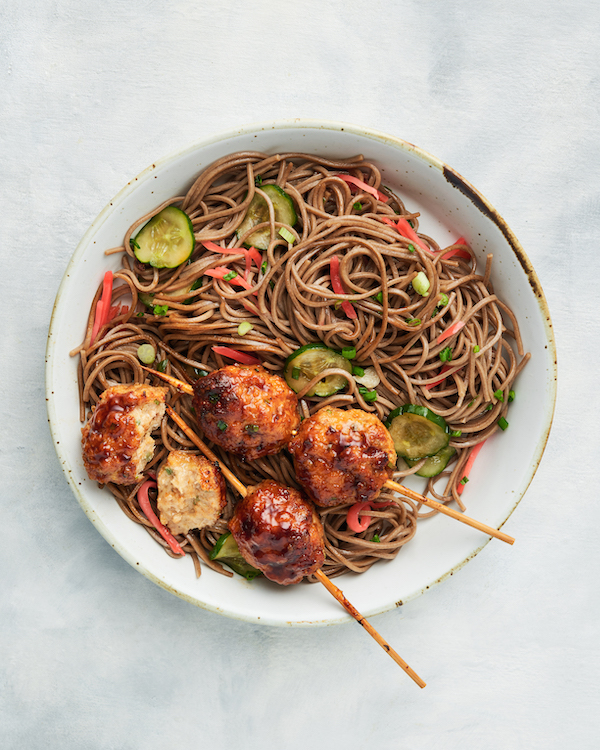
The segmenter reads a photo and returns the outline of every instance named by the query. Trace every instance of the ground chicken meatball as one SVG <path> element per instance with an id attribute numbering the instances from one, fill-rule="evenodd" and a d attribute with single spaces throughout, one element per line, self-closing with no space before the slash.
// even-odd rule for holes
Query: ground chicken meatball
<path id="1" fill-rule="evenodd" d="M 141 479 L 144 468 L 153 456 L 155 443 L 151 434 L 160 424 L 165 411 L 167 388 L 135 384 L 125 384 L 110 387 L 103 393 L 90 418 L 82 430 L 82 448 L 84 465 L 90 478 L 103 484 L 110 482 L 121 485 L 133 484 Z"/>
<path id="2" fill-rule="evenodd" d="M 294 584 L 322 567 L 324 560 L 324 534 L 322 525 L 311 502 L 300 492 L 271 480 L 265 480 L 251 490 L 249 494 L 237 504 L 229 527 L 243 557 L 253 566 L 262 571 L 267 578 L 282 585 Z"/>
<path id="3" fill-rule="evenodd" d="M 396 461 L 396 453 L 392 439 L 387 429 L 375 415 L 358 409 L 345 410 L 326 406 L 303 422 L 288 448 L 293 457 L 297 478 L 309 496 L 317 505 L 324 507 L 349 502 L 367 501 L 376 497 L 385 483 L 391 478 Z"/>
<path id="4" fill-rule="evenodd" d="M 224 367 L 201 378 L 194 384 L 193 404 L 199 424 L 206 437 L 229 452 L 242 456 L 247 461 L 280 451 L 288 442 L 300 422 L 297 397 L 282 377 L 268 372 L 260 366 L 236 366 Z"/>
<path id="5" fill-rule="evenodd" d="M 224 479 L 219 468 L 202 456 L 193 454 L 187 451 L 171 451 L 159 471 L 157 477 L 158 494 L 157 503 L 161 522 L 174 534 L 187 534 L 190 529 L 200 529 L 214 524 L 220 516 L 226 504 L 226 489 Z"/>

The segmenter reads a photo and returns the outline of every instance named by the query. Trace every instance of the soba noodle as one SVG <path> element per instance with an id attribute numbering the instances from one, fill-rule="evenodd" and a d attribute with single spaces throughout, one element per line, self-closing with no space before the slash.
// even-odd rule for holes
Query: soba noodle
<path id="1" fill-rule="evenodd" d="M 222 158 L 200 174 L 186 194 L 167 201 L 136 221 L 126 233 L 123 245 L 106 253 L 122 252 L 122 268 L 114 274 L 113 305 L 131 298 L 129 309 L 119 314 L 91 341 L 94 313 L 101 289 L 92 303 L 84 341 L 78 349 L 82 421 L 109 384 L 145 381 L 146 376 L 137 357 L 138 346 L 146 342 L 155 348 L 160 369 L 188 382 L 230 362 L 211 349 L 216 344 L 255 354 L 269 371 L 282 373 L 284 360 L 305 343 L 321 341 L 332 349 L 355 348 L 354 366 L 375 368 L 379 381 L 376 400 L 370 402 L 351 374 L 336 369 L 349 382 L 346 388 L 327 398 L 307 397 L 310 385 L 298 394 L 305 418 L 325 405 L 360 408 L 384 418 L 397 406 L 408 403 L 425 405 L 448 422 L 456 452 L 446 471 L 428 480 L 427 491 L 440 502 L 456 501 L 464 509 L 458 489 L 471 449 L 494 433 L 507 413 L 510 389 L 526 360 L 515 317 L 493 292 L 490 255 L 482 275 L 477 270 L 474 256 L 463 240 L 442 250 L 433 238 L 419 233 L 420 243 L 406 238 L 384 221 L 406 217 L 418 233 L 418 215 L 407 210 L 400 199 L 382 183 L 378 167 L 359 156 L 340 162 L 298 153 L 278 155 L 244 152 Z M 348 571 L 363 572 L 379 559 L 392 559 L 415 534 L 417 517 L 429 516 L 408 500 L 397 501 L 386 509 L 371 511 L 372 521 L 366 531 L 355 535 L 345 527 L 348 504 L 319 510 L 327 533 L 325 572 L 330 577 Z M 197 245 L 189 261 L 174 269 L 158 269 L 137 262 L 131 245 L 137 230 L 167 205 L 177 205 L 191 217 Z M 264 196 L 269 206 L 270 241 L 261 266 L 246 267 L 244 241 L 257 227 L 239 238 L 236 232 L 256 191 Z M 287 451 L 247 464 L 213 446 L 220 459 L 248 486 L 268 477 L 298 487 Z M 215 527 L 191 532 L 179 541 L 192 558 L 198 575 L 201 561 L 231 576 L 207 555 L 226 528 L 236 498 L 230 492 L 226 511 Z M 281 236 L 270 199 L 260 188 L 275 183 L 292 198 L 298 218 L 291 244 Z M 107 485 L 124 512 L 171 552 L 137 505 L 137 486 Z M 165 417 L 149 471 L 158 466 L 170 450 L 195 448 Z M 331 257 L 339 257 L 341 282 L 357 315 L 350 320 L 331 284 Z M 204 274 L 206 270 L 225 265 L 250 283 L 250 290 Z M 189 397 L 171 393 L 170 403 L 192 426 L 196 424 Z M 388 197 L 386 202 L 338 177 L 340 173 L 353 176 Z M 417 293 L 410 282 L 422 270 L 431 284 L 426 296 Z M 223 255 L 204 249 L 203 240 L 218 243 L 225 248 L 240 248 L 240 253 Z M 438 337 L 456 320 L 465 323 L 460 332 L 440 343 Z M 396 481 L 421 469 L 423 461 L 394 473 Z M 451 356 L 442 375 L 440 354 L 450 346 Z M 237 330 L 244 321 L 253 326 L 243 337 Z M 384 491 L 381 500 L 393 497 Z"/>

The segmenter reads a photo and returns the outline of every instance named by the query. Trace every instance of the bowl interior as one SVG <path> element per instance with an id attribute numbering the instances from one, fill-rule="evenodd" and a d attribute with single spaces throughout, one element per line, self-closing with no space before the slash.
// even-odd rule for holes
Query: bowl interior
<path id="1" fill-rule="evenodd" d="M 389 136 L 345 124 L 293 121 L 246 127 L 206 140 L 153 164 L 131 182 L 111 201 L 89 228 L 73 255 L 58 293 L 50 327 L 47 354 L 47 389 L 49 418 L 59 460 L 78 501 L 104 538 L 134 567 L 156 583 L 199 606 L 242 620 L 271 624 L 329 624 L 350 619 L 323 587 L 306 585 L 281 587 L 259 578 L 250 584 L 237 576 L 230 580 L 205 568 L 200 579 L 196 579 L 191 559 L 171 560 L 143 529 L 127 519 L 109 494 L 101 491 L 87 477 L 81 459 L 77 389 L 76 360 L 68 355 L 81 341 L 91 299 L 106 269 L 119 267 L 118 256 L 104 256 L 104 249 L 120 245 L 126 230 L 133 221 L 169 197 L 184 193 L 197 174 L 218 158 L 236 151 L 303 152 L 343 159 L 361 152 L 382 170 L 383 181 L 401 196 L 409 209 L 421 212 L 420 227 L 444 245 L 464 234 L 482 263 L 493 252 L 493 289 L 517 314 L 526 350 L 533 356 L 515 385 L 517 395 L 508 413 L 509 429 L 490 438 L 481 452 L 463 496 L 469 515 L 498 528 L 508 517 L 525 492 L 537 468 L 547 440 L 554 410 L 556 373 L 554 341 L 548 309 L 535 272 L 511 231 L 484 198 L 446 165 L 412 145 Z M 365 615 L 376 614 L 413 598 L 472 558 L 489 540 L 479 532 L 444 516 L 421 521 L 415 538 L 392 562 L 379 564 L 362 576 L 348 575 L 336 580 L 347 596 Z M 411 478 L 410 486 L 420 490 L 422 480 Z"/>

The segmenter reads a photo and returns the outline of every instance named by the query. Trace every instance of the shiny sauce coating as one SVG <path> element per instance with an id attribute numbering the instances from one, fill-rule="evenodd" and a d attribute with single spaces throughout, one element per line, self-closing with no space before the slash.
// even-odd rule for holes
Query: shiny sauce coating
<path id="1" fill-rule="evenodd" d="M 298 582 L 305 576 L 312 574 L 324 564 L 324 530 L 311 502 L 301 492 L 271 480 L 266 480 L 258 485 L 244 498 L 239 502 L 229 523 L 229 527 L 244 558 L 252 565 L 262 571 L 267 578 L 282 585 L 290 585 Z"/>

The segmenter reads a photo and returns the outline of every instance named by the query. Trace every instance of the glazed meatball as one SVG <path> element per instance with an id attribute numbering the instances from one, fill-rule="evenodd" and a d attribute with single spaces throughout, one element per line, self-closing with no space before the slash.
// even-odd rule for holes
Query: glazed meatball
<path id="1" fill-rule="evenodd" d="M 392 470 L 396 462 L 396 453 L 392 439 L 387 429 L 376 416 L 358 409 L 345 410 L 331 407 L 325 407 L 303 422 L 288 448 L 293 457 L 297 478 L 309 496 L 317 505 L 324 507 L 349 502 L 367 501 L 376 497 L 385 483 L 392 477 Z"/>
<path id="2" fill-rule="evenodd" d="M 238 503 L 229 524 L 230 529 L 244 558 L 271 580 L 282 585 L 294 584 L 322 567 L 324 560 L 324 534 L 322 525 L 311 502 L 300 492 L 271 480 L 267 480 L 254 487 L 248 495 Z"/>
<path id="3" fill-rule="evenodd" d="M 121 485 L 133 484 L 141 479 L 144 468 L 153 457 L 155 442 L 151 434 L 160 424 L 165 411 L 167 388 L 135 384 L 110 386 L 102 395 L 86 425 L 82 429 L 82 448 L 84 465 L 90 478 L 103 484 L 110 482 Z"/>
<path id="4" fill-rule="evenodd" d="M 192 529 L 200 529 L 214 524 L 220 516 L 226 504 L 226 491 L 224 479 L 219 468 L 202 456 L 179 450 L 170 452 L 167 459 L 162 465 L 157 475 L 158 496 L 157 503 L 161 521 L 174 534 L 186 534 Z"/>
<path id="5" fill-rule="evenodd" d="M 200 378 L 194 385 L 193 403 L 199 424 L 206 437 L 229 452 L 242 456 L 247 461 L 280 451 L 288 442 L 299 423 L 297 396 L 280 376 L 268 372 L 260 366 L 227 366 Z"/>

